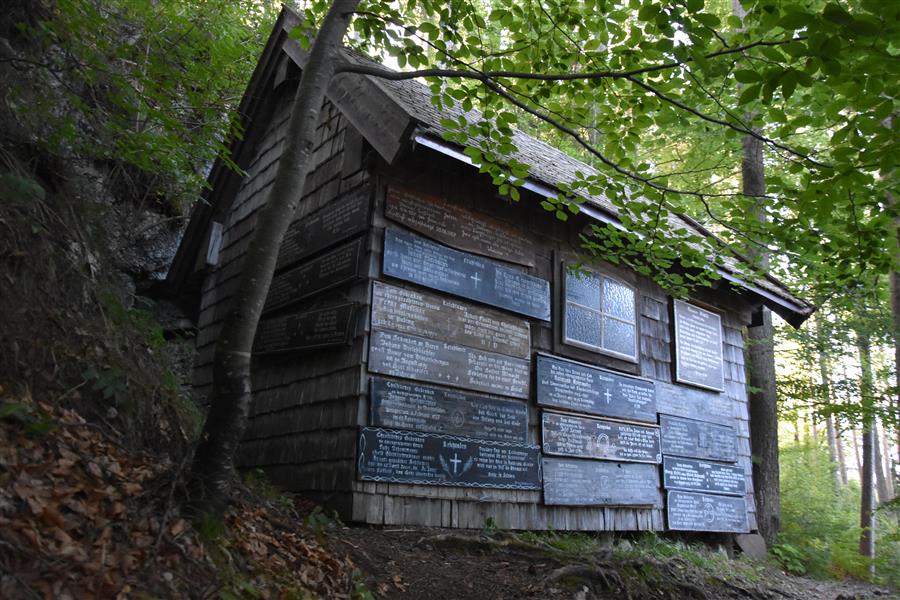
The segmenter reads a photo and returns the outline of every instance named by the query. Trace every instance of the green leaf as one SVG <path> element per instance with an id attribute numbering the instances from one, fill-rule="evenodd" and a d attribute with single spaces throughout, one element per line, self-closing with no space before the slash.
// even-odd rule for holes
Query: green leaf
<path id="1" fill-rule="evenodd" d="M 823 14 L 824 18 L 834 23 L 842 25 L 847 25 L 853 21 L 853 17 L 837 4 L 833 3 L 829 3 L 824 7 Z"/>
<path id="2" fill-rule="evenodd" d="M 762 83 L 753 85 L 743 90 L 739 98 L 738 104 L 743 105 L 748 103 L 754 100 L 759 97 L 760 92 L 762 88 Z"/>
<path id="3" fill-rule="evenodd" d="M 742 69 L 734 71 L 733 75 L 736 81 L 740 83 L 750 83 L 757 82 L 762 80 L 762 76 L 755 71 L 747 69 Z"/>

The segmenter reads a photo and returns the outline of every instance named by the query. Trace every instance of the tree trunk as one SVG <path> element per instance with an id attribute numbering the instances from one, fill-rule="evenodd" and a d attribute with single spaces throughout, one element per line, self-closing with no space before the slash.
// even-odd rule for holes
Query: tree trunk
<path id="1" fill-rule="evenodd" d="M 875 555 L 875 488 L 874 483 L 875 468 L 874 417 L 872 412 L 873 396 L 873 377 L 872 372 L 870 342 L 866 334 L 857 331 L 857 344 L 861 371 L 860 386 L 863 426 L 862 449 L 862 468 L 860 476 L 861 495 L 860 518 L 861 534 L 859 544 L 859 553 L 873 560 Z M 870 568 L 874 569 L 874 561 Z"/>
<path id="2" fill-rule="evenodd" d="M 840 477 L 840 482 L 842 486 L 846 486 L 848 482 L 846 459 L 845 455 L 843 435 L 840 429 L 834 426 L 835 432 L 835 437 L 838 462 L 838 470 Z M 831 418 L 833 427 L 834 425 L 834 418 L 832 414 Z"/>
<path id="3" fill-rule="evenodd" d="M 252 240 L 243 259 L 239 286 L 231 301 L 231 307 L 224 320 L 216 347 L 213 368 L 214 381 L 210 408 L 192 466 L 192 492 L 198 495 L 191 500 L 202 508 L 221 510 L 227 502 L 235 472 L 234 460 L 237 447 L 245 431 L 251 403 L 251 351 L 256 329 L 272 278 L 280 245 L 298 204 L 310 166 L 316 128 L 328 85 L 334 73 L 340 47 L 352 13 L 360 0 L 334 0 L 314 41 L 296 93 L 276 177 L 266 203 L 259 211 Z"/>
<path id="4" fill-rule="evenodd" d="M 892 500 L 895 496 L 895 490 L 896 490 L 892 476 L 894 466 L 891 451 L 891 445 L 887 433 L 887 429 L 882 422 L 879 426 L 879 437 L 881 445 L 883 449 L 883 466 L 886 477 L 887 500 Z"/>
<path id="5" fill-rule="evenodd" d="M 829 406 L 833 404 L 830 367 L 826 350 L 826 330 L 823 324 L 823 316 L 821 312 L 815 318 L 816 347 L 820 379 L 822 388 L 822 402 Z M 838 455 L 838 443 L 833 414 L 829 411 L 826 418 L 826 434 L 834 482 L 835 491 L 840 491 L 842 484 L 842 479 L 840 469 L 840 463 Z"/>
<path id="6" fill-rule="evenodd" d="M 859 444 L 859 436 L 855 428 L 851 430 L 855 456 L 856 460 L 857 469 L 857 473 L 861 480 L 861 478 L 863 469 L 862 465 L 862 461 Z"/>
<path id="7" fill-rule="evenodd" d="M 887 502 L 891 499 L 891 493 L 889 487 L 888 479 L 885 474 L 878 423 L 876 419 L 873 423 L 873 435 L 874 463 L 875 477 L 878 501 L 879 504 Z"/>

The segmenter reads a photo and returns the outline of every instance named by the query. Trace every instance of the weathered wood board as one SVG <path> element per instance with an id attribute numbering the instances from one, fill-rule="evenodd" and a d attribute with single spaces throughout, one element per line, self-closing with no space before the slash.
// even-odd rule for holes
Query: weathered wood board
<path id="1" fill-rule="evenodd" d="M 631 462 L 643 462 L 657 464 L 661 462 L 659 428 L 599 419 L 587 418 L 544 411 L 542 415 L 542 432 L 543 450 L 546 454 Z"/>
<path id="2" fill-rule="evenodd" d="M 742 533 L 748 531 L 746 504 L 744 498 L 740 497 L 714 495 L 680 491 L 669 491 L 667 499 L 667 511 L 668 528 L 672 530 L 693 531 L 724 532 Z"/>
<path id="3" fill-rule="evenodd" d="M 654 464 L 622 463 L 603 461 L 543 457 L 544 504 L 551 505 L 590 506 L 598 505 L 613 506 L 661 506 L 658 469 Z"/>
<path id="4" fill-rule="evenodd" d="M 357 303 L 345 303 L 336 306 L 270 318 L 261 320 L 258 326 L 254 346 L 254 353 L 261 354 L 305 350 L 349 344 L 355 330 Z"/>
<path id="5" fill-rule="evenodd" d="M 283 269 L 325 248 L 364 231 L 369 225 L 370 200 L 368 188 L 361 188 L 335 200 L 313 213 L 291 223 L 287 231 L 278 256 L 276 270 Z"/>
<path id="6" fill-rule="evenodd" d="M 657 418 L 655 385 L 652 381 L 623 375 L 594 366 L 544 354 L 537 354 L 536 396 L 538 405 L 558 408 L 591 414 L 655 423 Z"/>
<path id="7" fill-rule="evenodd" d="M 458 249 L 527 266 L 534 266 L 534 253 L 529 239 L 515 228 L 485 214 L 477 214 L 470 210 L 437 197 L 392 186 L 387 191 L 385 213 L 388 218 L 430 238 Z"/>
<path id="8" fill-rule="evenodd" d="M 373 426 L 400 429 L 408 429 L 474 438 L 513 442 L 526 442 L 528 430 L 528 410 L 524 401 L 506 400 L 425 385 L 389 380 L 373 376 L 370 382 L 370 422 Z"/>
<path id="9" fill-rule="evenodd" d="M 530 361 L 492 352 L 487 352 L 455 344 L 399 333 L 381 330 L 371 330 L 368 369 L 374 373 L 452 386 L 477 391 L 525 399 L 529 398 Z"/>
<path id="10" fill-rule="evenodd" d="M 661 413 L 688 418 L 693 418 L 700 416 L 706 421 L 733 426 L 735 421 L 734 414 L 734 401 L 727 395 L 685 386 L 657 381 L 656 385 L 657 391 L 657 411 Z"/>
<path id="11" fill-rule="evenodd" d="M 737 446 L 736 433 L 733 427 L 667 415 L 660 415 L 660 428 L 662 452 L 667 455 L 733 462 L 737 461 Z"/>
<path id="12" fill-rule="evenodd" d="M 277 274 L 272 282 L 264 309 L 264 314 L 362 277 L 363 273 L 362 257 L 364 254 L 362 237 L 333 249 L 306 262 Z"/>
<path id="13" fill-rule="evenodd" d="M 675 348 L 676 381 L 719 391 L 724 391 L 724 370 L 721 317 L 717 314 L 680 300 L 674 300 Z"/>
<path id="14" fill-rule="evenodd" d="M 550 297 L 549 282 L 476 255 L 447 247 L 411 233 L 389 227 L 385 232 L 383 270 L 386 275 L 434 289 L 545 321 L 550 321 Z"/>
<path id="15" fill-rule="evenodd" d="M 371 323 L 373 328 L 393 330 L 522 358 L 530 357 L 530 328 L 527 321 L 493 310 L 477 306 L 455 299 L 381 283 L 373 282 L 373 291 Z"/>
<path id="16" fill-rule="evenodd" d="M 422 432 L 364 427 L 360 431 L 357 452 L 357 475 L 362 480 L 369 481 L 467 487 L 530 490 L 540 489 L 541 479 L 539 445 L 484 440 Z"/>
<path id="17" fill-rule="evenodd" d="M 740 496 L 744 496 L 746 492 L 746 483 L 744 470 L 738 466 L 692 459 L 666 456 L 663 462 L 663 476 L 664 488 Z"/>

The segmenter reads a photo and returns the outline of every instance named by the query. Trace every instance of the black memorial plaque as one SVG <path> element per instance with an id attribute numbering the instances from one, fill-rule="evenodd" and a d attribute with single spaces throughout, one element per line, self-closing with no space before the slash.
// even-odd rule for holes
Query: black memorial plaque
<path id="1" fill-rule="evenodd" d="M 424 381 L 484 392 L 525 399 L 529 396 L 530 361 L 444 342 L 382 330 L 373 330 L 370 336 L 369 370 L 374 373 Z"/>
<path id="2" fill-rule="evenodd" d="M 746 483 L 744 470 L 738 466 L 684 458 L 665 456 L 663 463 L 663 474 L 664 488 L 742 496 L 746 494 Z"/>
<path id="3" fill-rule="evenodd" d="M 648 506 L 661 507 L 662 503 L 660 494 L 658 469 L 655 465 L 636 463 L 622 463 L 603 461 L 551 458 L 543 457 L 544 504 L 551 505 L 590 506 L 595 505 L 620 506 Z"/>
<path id="4" fill-rule="evenodd" d="M 354 331 L 357 304 L 347 303 L 336 306 L 306 312 L 275 317 L 262 320 L 258 325 L 254 346 L 254 352 L 260 354 L 311 349 L 344 345 L 348 343 Z"/>
<path id="5" fill-rule="evenodd" d="M 720 391 L 724 390 L 724 368 L 722 348 L 722 334 L 721 317 L 717 314 L 680 300 L 674 300 L 675 345 L 676 355 L 676 381 Z"/>
<path id="6" fill-rule="evenodd" d="M 507 315 L 501 312 L 472 305 L 455 299 L 375 282 L 373 286 L 372 317 L 372 327 L 392 330 L 455 343 L 462 345 L 523 358 L 530 357 L 530 329 L 527 321 Z"/>
<path id="7" fill-rule="evenodd" d="M 387 217 L 433 239 L 458 249 L 527 266 L 534 266 L 534 253 L 528 238 L 511 226 L 489 216 L 475 213 L 465 208 L 433 196 L 391 187 L 387 193 L 385 211 Z"/>
<path id="8" fill-rule="evenodd" d="M 542 429 L 543 451 L 547 454 L 609 460 L 652 463 L 657 464 L 661 462 L 659 433 L 658 428 L 598 419 L 586 418 L 549 412 L 544 412 L 542 416 Z"/>
<path id="9" fill-rule="evenodd" d="M 739 533 L 749 531 L 746 510 L 746 504 L 744 498 L 678 491 L 669 491 L 668 496 L 667 508 L 668 526 L 669 530 L 721 532 L 732 532 Z"/>
<path id="10" fill-rule="evenodd" d="M 291 265 L 325 248 L 363 231 L 369 226 L 369 194 L 367 190 L 358 190 L 341 197 L 309 215 L 296 220 L 289 226 L 279 252 L 276 269 L 281 269 Z"/>
<path id="11" fill-rule="evenodd" d="M 661 444 L 663 454 L 676 456 L 733 462 L 737 461 L 736 433 L 733 427 L 708 422 L 665 415 L 660 415 L 660 422 Z"/>
<path id="12" fill-rule="evenodd" d="M 661 413 L 690 418 L 701 414 L 704 420 L 725 425 L 734 425 L 734 401 L 724 394 L 690 387 L 663 382 L 656 382 L 657 390 L 657 410 Z"/>
<path id="13" fill-rule="evenodd" d="M 268 312 L 312 296 L 358 278 L 362 275 L 363 239 L 359 238 L 347 244 L 340 246 L 304 263 L 282 272 L 275 276 L 270 287 L 264 312 Z"/>
<path id="14" fill-rule="evenodd" d="M 364 427 L 360 431 L 357 452 L 357 474 L 360 479 L 368 481 L 485 488 L 536 490 L 541 488 L 539 445 L 483 440 L 422 432 Z"/>
<path id="15" fill-rule="evenodd" d="M 655 383 L 647 380 L 626 376 L 593 366 L 552 356 L 539 354 L 537 358 L 537 404 L 587 413 L 655 423 L 657 418 Z"/>
<path id="16" fill-rule="evenodd" d="M 425 385 L 373 378 L 370 384 L 370 423 L 375 426 L 457 435 L 465 437 L 512 442 L 526 442 L 528 426 L 527 405 L 520 401 L 494 398 Z"/>
<path id="17" fill-rule="evenodd" d="M 385 231 L 383 271 L 387 275 L 486 304 L 546 321 L 550 321 L 550 299 L 549 282 L 495 262 L 469 253 L 456 250 L 399 229 L 389 228 Z"/>

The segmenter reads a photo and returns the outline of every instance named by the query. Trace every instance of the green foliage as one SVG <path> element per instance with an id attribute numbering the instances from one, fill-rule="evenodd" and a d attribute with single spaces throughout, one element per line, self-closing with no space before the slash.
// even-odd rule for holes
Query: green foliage
<path id="1" fill-rule="evenodd" d="M 865 580 L 870 579 L 868 561 L 858 553 L 859 535 L 859 486 L 854 480 L 845 488 L 836 490 L 832 470 L 837 467 L 831 463 L 827 449 L 810 444 L 796 444 L 781 447 L 781 515 L 782 523 L 779 544 L 773 547 L 772 552 L 783 567 L 790 572 L 799 574 L 806 573 L 818 577 L 852 577 Z M 895 586 L 900 582 L 897 578 L 900 547 L 896 538 L 898 529 L 895 517 L 880 510 L 876 535 L 876 581 Z"/>

